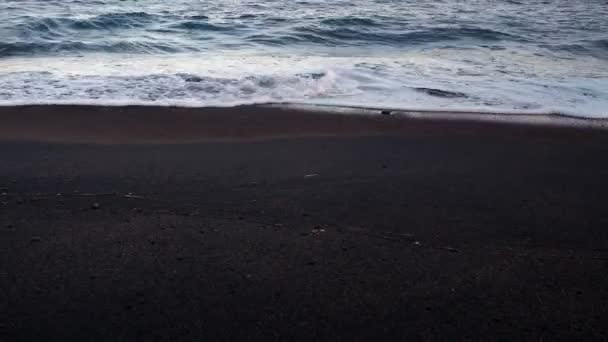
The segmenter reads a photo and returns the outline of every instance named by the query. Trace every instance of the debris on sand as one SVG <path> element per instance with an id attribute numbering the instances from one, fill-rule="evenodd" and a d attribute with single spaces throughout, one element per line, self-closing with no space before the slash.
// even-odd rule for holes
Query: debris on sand
<path id="1" fill-rule="evenodd" d="M 123 197 L 127 198 L 144 199 L 144 197 L 139 195 L 135 195 L 131 193 L 126 193 L 128 194 L 123 195 Z"/>
<path id="2" fill-rule="evenodd" d="M 326 230 L 320 226 L 317 226 L 311 230 L 311 233 L 314 235 L 318 235 L 324 233 L 325 233 Z"/>

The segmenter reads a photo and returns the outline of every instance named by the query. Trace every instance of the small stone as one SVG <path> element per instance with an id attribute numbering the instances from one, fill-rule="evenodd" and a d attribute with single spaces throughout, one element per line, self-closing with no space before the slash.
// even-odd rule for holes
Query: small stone
<path id="1" fill-rule="evenodd" d="M 93 203 L 91 207 L 93 210 L 96 210 L 100 208 L 100 204 L 98 203 Z"/>
<path id="2" fill-rule="evenodd" d="M 382 110 L 381 113 L 383 115 L 391 115 L 392 113 L 392 111 L 388 110 Z"/>

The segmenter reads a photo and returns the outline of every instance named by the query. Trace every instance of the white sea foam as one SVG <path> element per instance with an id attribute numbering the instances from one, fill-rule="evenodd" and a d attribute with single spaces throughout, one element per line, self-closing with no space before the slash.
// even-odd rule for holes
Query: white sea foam
<path id="1" fill-rule="evenodd" d="M 581 117 L 608 118 L 608 61 L 589 57 L 567 59 L 538 54 L 534 51 L 510 50 L 491 51 L 478 49 L 462 50 L 428 49 L 406 53 L 392 53 L 385 56 L 345 57 L 267 54 L 240 52 L 215 52 L 211 54 L 182 54 L 166 56 L 90 55 L 70 58 L 50 57 L 1 59 L 0 64 L 0 105 L 49 104 L 144 105 L 178 106 L 226 106 L 273 102 L 338 105 L 423 110 L 453 110 L 502 113 L 559 113 Z"/>

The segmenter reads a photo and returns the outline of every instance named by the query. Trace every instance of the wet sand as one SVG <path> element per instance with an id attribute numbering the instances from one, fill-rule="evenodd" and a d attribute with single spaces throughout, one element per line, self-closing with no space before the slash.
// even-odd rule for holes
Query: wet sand
<path id="1" fill-rule="evenodd" d="M 175 108 L 45 106 L 0 108 L 0 340 L 91 340 L 95 341 L 170 340 L 462 340 L 607 340 L 608 332 L 608 133 L 603 129 L 453 120 L 419 120 L 406 115 L 347 115 L 258 107 L 223 109 L 181 109 Z"/>

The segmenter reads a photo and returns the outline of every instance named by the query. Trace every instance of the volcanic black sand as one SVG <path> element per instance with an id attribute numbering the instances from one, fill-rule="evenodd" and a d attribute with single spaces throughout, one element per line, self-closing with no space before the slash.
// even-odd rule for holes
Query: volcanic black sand
<path id="1" fill-rule="evenodd" d="M 0 114 L 0 341 L 180 341 L 298 340 L 302 341 L 413 340 L 608 340 L 608 130 L 436 120 L 420 120 L 394 115 L 345 115 L 256 107 L 217 109 L 62 107 L 2 107 Z"/>

